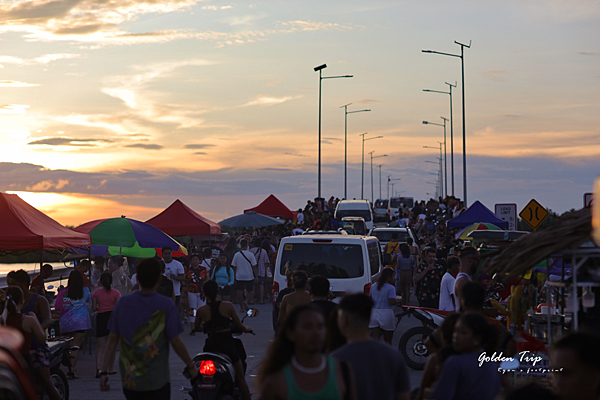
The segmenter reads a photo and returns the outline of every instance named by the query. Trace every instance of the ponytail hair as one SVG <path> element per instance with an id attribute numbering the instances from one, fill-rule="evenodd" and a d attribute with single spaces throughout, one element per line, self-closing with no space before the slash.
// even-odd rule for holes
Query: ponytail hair
<path id="1" fill-rule="evenodd" d="M 106 291 L 110 291 L 111 290 L 111 286 L 113 281 L 112 274 L 108 273 L 109 272 L 105 272 L 101 274 L 100 282 L 102 286 Z"/>
<path id="2" fill-rule="evenodd" d="M 6 298 L 3 305 L 3 310 L 0 318 L 2 319 L 2 324 L 6 326 L 6 320 L 9 313 L 12 316 L 17 314 L 17 305 L 23 302 L 24 295 L 20 287 L 12 286 L 7 288 L 5 294 Z"/>

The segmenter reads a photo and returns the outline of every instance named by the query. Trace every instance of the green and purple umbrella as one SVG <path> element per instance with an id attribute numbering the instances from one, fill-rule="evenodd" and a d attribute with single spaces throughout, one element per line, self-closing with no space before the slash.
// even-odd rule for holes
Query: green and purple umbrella
<path id="1" fill-rule="evenodd" d="M 157 228 L 149 224 L 129 218 L 122 217 L 118 218 L 102 219 L 88 222 L 74 229 L 75 231 L 83 233 L 89 233 L 91 238 L 93 255 L 118 255 L 141 258 L 153 257 L 157 254 L 157 250 L 165 246 L 169 246 L 173 251 L 173 256 L 178 256 L 187 255 L 187 249 L 171 237 Z"/>

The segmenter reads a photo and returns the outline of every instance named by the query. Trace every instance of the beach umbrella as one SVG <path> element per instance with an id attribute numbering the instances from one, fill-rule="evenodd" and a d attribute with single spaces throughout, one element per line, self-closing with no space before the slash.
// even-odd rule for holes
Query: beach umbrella
<path id="1" fill-rule="evenodd" d="M 466 236 L 471 232 L 477 230 L 502 230 L 497 226 L 490 223 L 475 223 L 471 225 L 464 228 L 455 235 L 456 239 L 468 240 L 472 240 L 472 238 Z"/>
<path id="2" fill-rule="evenodd" d="M 219 225 L 231 227 L 261 227 L 268 226 L 279 225 L 284 223 L 284 221 L 271 217 L 265 215 L 259 214 L 253 211 L 249 211 L 243 214 L 231 217 L 219 222 Z"/>
<path id="3" fill-rule="evenodd" d="M 118 218 L 102 219 L 88 222 L 74 229 L 75 231 L 90 234 L 92 245 L 91 253 L 101 255 L 118 255 L 141 258 L 152 257 L 156 255 L 156 249 L 160 249 L 165 246 L 171 247 L 174 256 L 187 255 L 187 249 L 171 237 L 157 228 L 149 224 L 122 216 L 124 217 Z"/>

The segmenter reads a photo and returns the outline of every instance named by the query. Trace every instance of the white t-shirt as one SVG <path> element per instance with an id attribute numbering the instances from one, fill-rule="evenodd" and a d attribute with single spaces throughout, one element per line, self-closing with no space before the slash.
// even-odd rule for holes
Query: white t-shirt
<path id="1" fill-rule="evenodd" d="M 443 277 L 441 281 L 440 294 L 439 309 L 443 311 L 456 311 L 457 307 L 453 304 L 451 295 L 454 295 L 454 291 L 455 279 L 450 273 L 446 272 Z M 454 301 L 457 301 L 456 296 Z"/>
<path id="2" fill-rule="evenodd" d="M 165 263 L 165 274 L 175 275 L 184 274 L 185 272 L 183 265 L 177 260 L 173 259 L 170 263 Z M 174 291 L 175 296 L 180 296 L 180 285 L 181 285 L 180 281 L 175 280 L 171 278 L 173 283 Z"/>
<path id="3" fill-rule="evenodd" d="M 298 213 L 297 216 L 297 222 L 300 224 L 304 222 L 304 217 L 303 213 Z"/>
<path id="4" fill-rule="evenodd" d="M 200 264 L 200 266 L 202 266 L 206 268 L 209 273 L 211 269 L 211 265 L 210 261 L 205 259 Z"/>
<path id="5" fill-rule="evenodd" d="M 242 250 L 239 252 L 235 253 L 231 265 L 236 267 L 236 273 L 235 279 L 239 281 L 247 281 L 254 280 L 254 275 L 253 271 L 252 266 L 257 264 L 254 255 L 250 251 L 246 250 Z"/>

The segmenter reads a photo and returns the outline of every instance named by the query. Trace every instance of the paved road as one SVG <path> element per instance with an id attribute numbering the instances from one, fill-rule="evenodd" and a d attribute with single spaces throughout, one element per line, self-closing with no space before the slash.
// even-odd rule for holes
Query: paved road
<path id="1" fill-rule="evenodd" d="M 91 400 L 100 399 L 104 400 L 115 399 L 124 399 L 121 389 L 119 375 L 110 376 L 111 391 L 102 393 L 99 389 L 99 380 L 95 378 L 95 339 L 91 340 L 92 350 L 90 356 L 90 345 L 88 341 L 79 357 L 77 369 L 79 379 L 69 381 L 71 393 L 71 399 L 76 400 L 82 399 Z M 245 334 L 242 338 L 248 355 L 247 364 L 248 362 L 247 379 L 251 387 L 256 376 L 257 370 L 266 350 L 273 338 L 273 333 L 271 320 L 272 314 L 272 308 L 270 304 L 254 306 L 261 312 L 256 318 L 247 318 L 245 324 L 252 327 L 256 335 Z M 188 399 L 190 398 L 179 391 L 179 387 L 190 384 L 182 375 L 183 363 L 171 350 L 169 359 L 173 400 Z M 189 335 L 190 325 L 184 325 L 185 331 L 181 336 L 192 356 L 202 350 L 206 335 L 197 333 L 194 337 Z M 403 332 L 417 324 L 414 319 L 409 320 L 405 319 L 395 332 L 393 343 L 396 349 Z M 416 388 L 420 382 L 422 371 L 416 371 L 409 369 L 411 388 Z"/>

